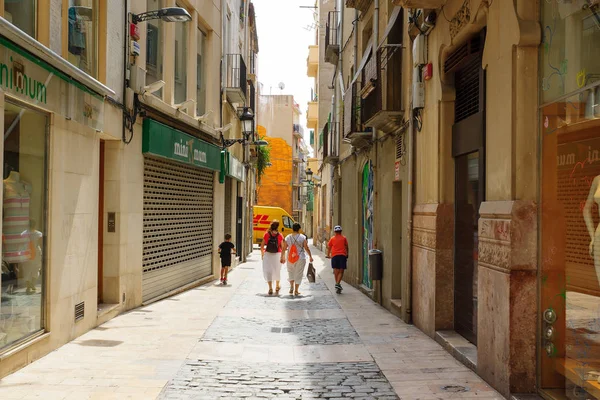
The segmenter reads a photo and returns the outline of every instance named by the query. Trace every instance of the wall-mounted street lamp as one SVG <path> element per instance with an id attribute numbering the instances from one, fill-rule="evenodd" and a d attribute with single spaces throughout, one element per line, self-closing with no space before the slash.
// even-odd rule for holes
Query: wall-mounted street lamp
<path id="1" fill-rule="evenodd" d="M 166 22 L 184 22 L 191 21 L 191 17 L 189 13 L 184 8 L 178 7 L 169 7 L 160 9 L 132 15 L 132 21 L 135 25 L 140 22 L 157 19 L 161 19 Z"/>
<path id="2" fill-rule="evenodd" d="M 307 181 L 312 182 L 313 174 L 313 172 L 310 167 L 306 170 L 305 174 L 306 174 Z"/>
<path id="3" fill-rule="evenodd" d="M 226 148 L 231 146 L 237 143 L 244 145 L 251 144 L 259 146 L 263 146 L 268 145 L 268 142 L 261 140 L 256 141 L 254 131 L 254 120 L 255 116 L 252 111 L 250 107 L 243 107 L 238 110 L 238 117 L 241 123 L 242 127 L 242 133 L 243 137 L 238 139 L 225 139 L 222 133 L 221 134 L 222 148 Z"/>

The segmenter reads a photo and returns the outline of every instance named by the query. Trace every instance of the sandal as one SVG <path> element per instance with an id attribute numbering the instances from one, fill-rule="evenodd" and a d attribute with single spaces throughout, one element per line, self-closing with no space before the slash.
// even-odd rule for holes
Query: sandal
<path id="1" fill-rule="evenodd" d="M 294 289 L 292 288 L 290 288 L 289 293 L 291 296 L 294 292 Z"/>
<path id="2" fill-rule="evenodd" d="M 297 291 L 297 292 L 294 293 L 295 296 L 297 296 L 301 295 L 301 293 Z"/>
<path id="3" fill-rule="evenodd" d="M 275 289 L 275 293 L 278 294 L 280 290 L 280 287 L 278 287 Z"/>
<path id="4" fill-rule="evenodd" d="M 273 294 L 273 290 L 271 289 L 269 289 L 268 294 L 271 295 Z"/>

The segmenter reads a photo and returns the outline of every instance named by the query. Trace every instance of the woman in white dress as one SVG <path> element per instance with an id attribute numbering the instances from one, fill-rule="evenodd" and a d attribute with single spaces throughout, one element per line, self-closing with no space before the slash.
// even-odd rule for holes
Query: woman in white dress
<path id="1" fill-rule="evenodd" d="M 298 223 L 294 223 L 293 228 L 293 233 L 287 236 L 283 243 L 283 249 L 281 257 L 282 263 L 284 263 L 286 251 L 288 251 L 287 263 L 288 277 L 290 285 L 289 294 L 292 294 L 296 296 L 300 295 L 299 288 L 303 277 L 306 264 L 306 254 L 308 254 L 310 262 L 313 262 L 312 254 L 308 246 L 308 242 L 306 236 L 300 233 L 301 225 Z"/>
<path id="2" fill-rule="evenodd" d="M 274 280 L 276 283 L 275 293 L 278 294 L 280 290 L 280 276 L 281 264 L 285 263 L 282 261 L 280 256 L 282 249 L 283 236 L 278 232 L 279 224 L 279 220 L 273 220 L 268 231 L 265 234 L 261 246 L 261 255 L 263 262 L 263 269 L 264 277 L 268 284 L 269 288 L 268 295 L 274 294 L 272 285 Z"/>

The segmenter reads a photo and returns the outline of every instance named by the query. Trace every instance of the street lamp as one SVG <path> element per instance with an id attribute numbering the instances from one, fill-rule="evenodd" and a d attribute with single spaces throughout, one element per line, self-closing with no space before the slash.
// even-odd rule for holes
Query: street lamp
<path id="1" fill-rule="evenodd" d="M 254 141 L 254 120 L 255 116 L 252 111 L 251 107 L 244 107 L 238 110 L 238 116 L 242 126 L 242 131 L 243 137 L 238 139 L 225 139 L 222 133 L 221 135 L 222 147 L 225 148 L 229 147 L 237 143 L 244 145 L 249 144 L 253 144 L 259 146 L 264 146 L 269 144 L 263 140 Z M 252 136 L 252 142 L 250 139 Z"/>
<path id="2" fill-rule="evenodd" d="M 161 19 L 166 22 L 184 22 L 191 21 L 191 17 L 189 13 L 184 8 L 178 7 L 169 7 L 150 11 L 138 14 L 132 14 L 132 23 L 137 24 L 140 22 L 157 19 Z"/>
<path id="3" fill-rule="evenodd" d="M 310 167 L 308 168 L 307 169 L 305 173 L 307 178 L 307 181 L 311 182 L 312 181 L 313 173 L 313 172 Z"/>

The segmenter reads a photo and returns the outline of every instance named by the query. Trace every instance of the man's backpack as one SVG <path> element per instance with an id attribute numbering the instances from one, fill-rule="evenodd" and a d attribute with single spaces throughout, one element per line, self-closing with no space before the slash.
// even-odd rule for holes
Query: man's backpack
<path id="1" fill-rule="evenodd" d="M 287 259 L 289 263 L 296 263 L 299 259 L 300 258 L 298 249 L 296 245 L 296 240 L 293 236 L 292 239 L 295 242 L 291 244 L 291 245 L 288 252 L 288 257 Z"/>
<path id="2" fill-rule="evenodd" d="M 266 250 L 267 252 L 272 253 L 278 253 L 279 247 L 278 239 L 279 235 L 280 234 L 278 234 L 274 236 L 269 232 L 269 239 L 267 243 Z"/>

